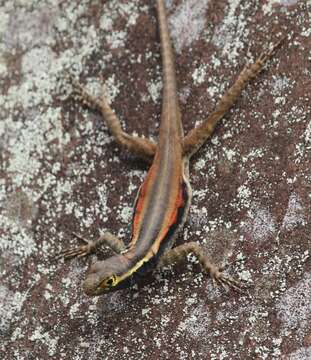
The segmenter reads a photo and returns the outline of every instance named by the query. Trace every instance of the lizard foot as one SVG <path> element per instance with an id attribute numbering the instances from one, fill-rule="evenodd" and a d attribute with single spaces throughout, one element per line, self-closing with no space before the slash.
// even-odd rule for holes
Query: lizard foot
<path id="1" fill-rule="evenodd" d="M 243 284 L 239 281 L 236 280 L 229 276 L 227 276 L 221 271 L 217 269 L 213 270 L 215 271 L 210 272 L 210 275 L 212 279 L 214 285 L 219 285 L 221 286 L 227 291 L 231 288 L 236 291 L 240 293 L 245 293 L 244 284 Z"/>
<path id="2" fill-rule="evenodd" d="M 58 257 L 62 257 L 66 260 L 72 259 L 72 258 L 76 257 L 80 258 L 86 256 L 94 251 L 96 247 L 96 242 L 87 239 L 78 234 L 74 233 L 73 234 L 73 235 L 87 244 L 84 245 L 80 245 L 82 246 L 68 248 L 64 250 L 58 254 Z"/>

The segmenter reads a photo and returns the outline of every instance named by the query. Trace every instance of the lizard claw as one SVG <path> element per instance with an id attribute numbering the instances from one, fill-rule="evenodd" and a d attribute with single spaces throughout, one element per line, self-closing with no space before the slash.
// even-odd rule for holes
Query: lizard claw
<path id="1" fill-rule="evenodd" d="M 214 272 L 216 273 L 211 274 L 213 282 L 213 284 L 216 284 L 221 286 L 227 291 L 229 291 L 229 288 L 231 288 L 235 291 L 239 293 L 245 293 L 245 289 L 242 288 L 244 287 L 241 283 L 241 282 L 236 280 L 231 277 L 225 275 L 220 271 Z"/>
<path id="2" fill-rule="evenodd" d="M 260 61 L 265 62 L 269 59 L 280 45 L 286 40 L 287 36 L 288 35 L 284 35 L 274 44 L 268 49 L 267 50 L 262 52 L 259 57 Z"/>
<path id="3" fill-rule="evenodd" d="M 75 257 L 80 258 L 86 256 L 92 252 L 93 252 L 95 247 L 93 241 L 89 240 L 78 234 L 73 232 L 72 234 L 79 239 L 86 243 L 85 245 L 80 245 L 82 246 L 68 248 L 62 251 L 58 254 L 56 256 L 57 258 L 61 258 L 63 257 L 66 261 Z"/>

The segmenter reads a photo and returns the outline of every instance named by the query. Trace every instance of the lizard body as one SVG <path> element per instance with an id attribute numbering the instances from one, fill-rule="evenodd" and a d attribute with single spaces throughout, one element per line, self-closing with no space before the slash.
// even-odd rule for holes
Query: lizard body
<path id="1" fill-rule="evenodd" d="M 116 254 L 105 260 L 99 261 L 92 265 L 83 286 L 85 293 L 89 295 L 95 295 L 129 286 L 145 272 L 183 258 L 190 252 L 194 253 L 198 258 L 202 266 L 215 281 L 226 287 L 231 286 L 236 289 L 240 286 L 235 280 L 224 275 L 220 269 L 211 262 L 197 243 L 193 242 L 173 248 L 175 238 L 185 222 L 188 213 L 192 195 L 189 179 L 189 159 L 211 135 L 219 121 L 234 103 L 247 83 L 261 71 L 265 62 L 272 54 L 278 43 L 269 51 L 265 52 L 251 65 L 245 67 L 233 85 L 221 99 L 215 109 L 203 123 L 184 137 L 178 100 L 172 45 L 170 40 L 164 4 L 163 0 L 157 0 L 157 5 L 161 42 L 161 49 L 163 68 L 163 93 L 161 121 L 157 146 L 148 140 L 126 134 L 122 129 L 119 120 L 105 99 L 98 100 L 91 95 L 81 86 L 77 84 L 76 88 L 85 103 L 101 112 L 110 130 L 119 144 L 126 147 L 148 161 L 152 161 L 151 166 L 143 183 L 140 188 L 135 202 L 134 209 L 131 240 L 128 246 L 109 233 L 101 234 L 100 238 L 94 242 L 86 240 L 87 244 L 78 248 L 65 250 L 63 254 L 67 259 L 76 256 L 84 256 L 93 251 L 100 245 L 104 243 L 112 248 Z"/>

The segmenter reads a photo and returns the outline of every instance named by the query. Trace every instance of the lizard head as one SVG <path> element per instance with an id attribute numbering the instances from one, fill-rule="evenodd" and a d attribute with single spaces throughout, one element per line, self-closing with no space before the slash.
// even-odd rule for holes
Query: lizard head
<path id="1" fill-rule="evenodd" d="M 83 290 L 87 295 L 94 296 L 113 291 L 117 290 L 125 286 L 125 282 L 122 275 L 127 272 L 127 262 L 125 258 L 121 255 L 117 255 L 109 258 L 105 260 L 97 262 L 92 265 L 85 280 L 83 284 Z"/>

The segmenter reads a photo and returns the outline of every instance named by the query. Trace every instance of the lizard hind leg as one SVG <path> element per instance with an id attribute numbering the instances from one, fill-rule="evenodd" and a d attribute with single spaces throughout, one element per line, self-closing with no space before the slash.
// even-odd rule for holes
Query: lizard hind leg
<path id="1" fill-rule="evenodd" d="M 203 249 L 197 243 L 193 242 L 188 243 L 184 244 L 167 251 L 160 259 L 158 264 L 158 268 L 167 265 L 178 262 L 185 259 L 188 254 L 192 253 L 196 256 L 200 263 L 203 269 L 208 272 L 214 284 L 222 285 L 226 290 L 230 287 L 239 292 L 242 292 L 241 286 L 240 282 L 226 275 L 222 272 L 222 268 L 215 265 L 208 257 L 205 253 Z"/>
<path id="2" fill-rule="evenodd" d="M 80 258 L 88 255 L 95 252 L 101 245 L 105 245 L 109 247 L 113 252 L 118 254 L 125 250 L 126 247 L 122 240 L 113 235 L 109 232 L 105 232 L 100 234 L 99 238 L 95 240 L 89 240 L 79 234 L 73 233 L 73 235 L 84 242 L 86 244 L 76 247 L 72 247 L 64 250 L 58 254 L 58 257 L 62 257 L 66 260 L 72 259 L 72 258 L 76 257 Z"/>

